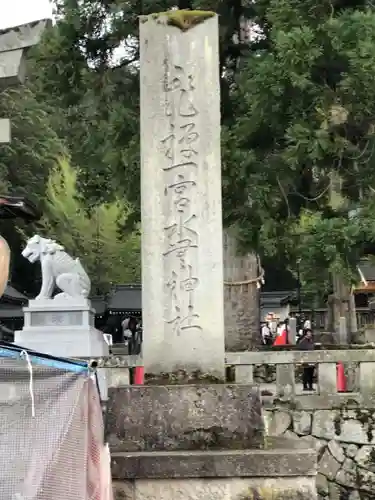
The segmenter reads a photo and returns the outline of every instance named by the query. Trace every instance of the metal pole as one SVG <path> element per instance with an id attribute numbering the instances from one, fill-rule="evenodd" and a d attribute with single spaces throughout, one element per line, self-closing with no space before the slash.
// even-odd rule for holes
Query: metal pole
<path id="1" fill-rule="evenodd" d="M 299 318 L 301 318 L 301 312 L 302 314 L 301 305 L 301 288 L 300 269 L 300 259 L 298 259 L 297 262 L 297 292 L 298 308 Z"/>

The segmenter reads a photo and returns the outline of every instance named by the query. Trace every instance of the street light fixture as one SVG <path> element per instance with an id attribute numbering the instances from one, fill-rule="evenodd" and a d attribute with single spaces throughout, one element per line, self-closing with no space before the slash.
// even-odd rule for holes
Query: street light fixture
<path id="1" fill-rule="evenodd" d="M 299 318 L 301 319 L 302 310 L 301 297 L 301 286 L 300 267 L 301 259 L 297 259 L 296 263 L 297 265 L 297 292 L 298 310 Z"/>

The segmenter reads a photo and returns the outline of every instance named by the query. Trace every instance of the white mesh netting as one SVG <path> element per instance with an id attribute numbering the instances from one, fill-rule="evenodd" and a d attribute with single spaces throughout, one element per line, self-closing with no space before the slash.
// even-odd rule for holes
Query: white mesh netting
<path id="1" fill-rule="evenodd" d="M 16 359 L 0 357 L 0 500 L 111 500 L 111 485 L 107 451 L 103 441 L 103 424 L 100 397 L 95 383 L 87 372 L 77 372 L 33 362 L 33 357 L 24 352 Z"/>

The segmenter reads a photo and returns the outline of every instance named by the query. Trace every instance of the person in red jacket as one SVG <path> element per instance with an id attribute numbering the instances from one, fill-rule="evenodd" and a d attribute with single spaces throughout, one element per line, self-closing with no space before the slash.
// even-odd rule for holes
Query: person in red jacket
<path id="1" fill-rule="evenodd" d="M 286 319 L 285 322 L 280 324 L 278 328 L 278 333 L 275 340 L 273 344 L 275 346 L 287 345 L 289 343 L 288 340 L 288 319 Z"/>

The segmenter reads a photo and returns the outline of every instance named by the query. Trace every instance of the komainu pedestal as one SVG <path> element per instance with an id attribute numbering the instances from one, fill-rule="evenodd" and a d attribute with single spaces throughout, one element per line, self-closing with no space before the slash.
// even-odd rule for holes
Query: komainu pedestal
<path id="1" fill-rule="evenodd" d="M 108 355 L 108 348 L 102 332 L 96 329 L 94 325 L 95 313 L 89 300 L 82 297 L 81 299 L 69 300 L 65 299 L 61 300 L 48 299 L 44 300 L 30 300 L 28 307 L 24 307 L 24 326 L 22 330 L 15 332 L 15 343 L 22 346 L 48 354 L 61 357 L 100 357 Z"/>
<path id="2" fill-rule="evenodd" d="M 24 326 L 22 330 L 15 332 L 14 343 L 20 346 L 53 356 L 71 358 L 100 358 L 109 354 L 109 349 L 102 332 L 94 327 L 95 310 L 91 308 L 91 302 L 83 297 L 75 299 L 66 299 L 58 300 L 54 299 L 36 300 L 30 300 L 28 307 L 24 307 Z M 107 400 L 107 374 L 106 369 L 101 368 L 97 369 L 99 387 L 102 400 Z"/>

